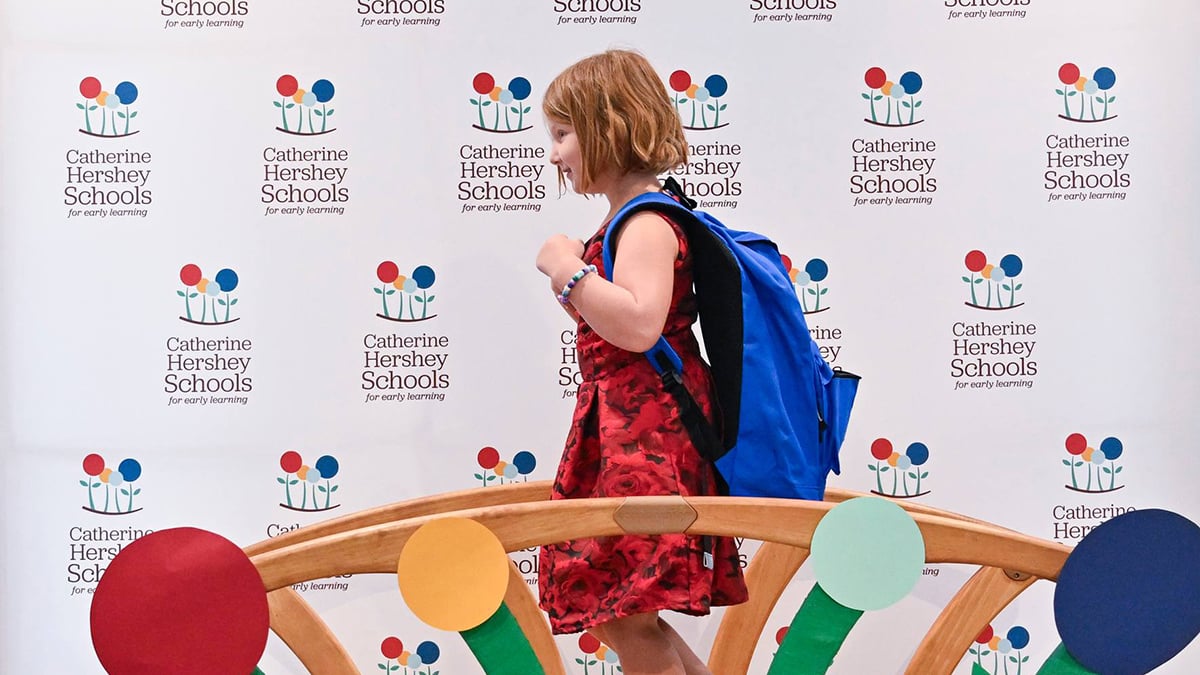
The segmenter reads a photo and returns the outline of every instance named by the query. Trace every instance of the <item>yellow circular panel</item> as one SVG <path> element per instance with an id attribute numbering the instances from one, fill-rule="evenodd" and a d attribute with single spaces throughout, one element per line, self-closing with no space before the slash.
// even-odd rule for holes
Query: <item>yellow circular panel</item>
<path id="1" fill-rule="evenodd" d="M 429 522 L 415 531 L 401 552 L 397 569 L 400 591 L 410 609 L 421 620 L 433 627 L 450 631 L 462 631 L 477 627 L 491 617 L 503 602 L 509 578 L 509 560 L 500 542 L 490 530 L 473 520 L 458 518 L 446 518 Z"/>

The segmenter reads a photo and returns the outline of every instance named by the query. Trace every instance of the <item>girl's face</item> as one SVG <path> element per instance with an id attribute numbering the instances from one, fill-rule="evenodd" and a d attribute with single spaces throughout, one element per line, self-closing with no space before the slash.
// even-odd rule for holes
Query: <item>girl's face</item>
<path id="1" fill-rule="evenodd" d="M 578 138 L 572 125 L 554 121 L 550 121 L 549 128 L 552 144 L 550 156 L 550 161 L 562 174 L 566 180 L 570 181 L 572 188 L 578 193 L 582 193 L 576 182 L 581 174 L 582 168 L 582 158 Z"/>

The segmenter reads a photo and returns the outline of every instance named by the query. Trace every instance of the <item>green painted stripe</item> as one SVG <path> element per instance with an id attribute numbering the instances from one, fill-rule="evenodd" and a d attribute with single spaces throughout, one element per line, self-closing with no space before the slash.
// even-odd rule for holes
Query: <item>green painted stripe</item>
<path id="1" fill-rule="evenodd" d="M 487 675 L 544 675 L 544 671 L 526 637 L 506 604 L 502 603 L 494 615 L 478 627 L 460 632 L 468 646 Z"/>
<path id="2" fill-rule="evenodd" d="M 1067 651 L 1061 642 L 1055 650 L 1037 672 L 1037 675 L 1096 675 L 1095 673 L 1078 663 Z"/>
<path id="3" fill-rule="evenodd" d="M 824 675 L 831 666 L 836 655 L 847 636 L 863 612 L 845 607 L 832 599 L 817 583 L 812 589 L 793 620 L 786 635 L 769 668 L 768 675 Z"/>
<path id="4" fill-rule="evenodd" d="M 984 668 L 977 662 L 972 664 L 972 675 L 993 675 Z"/>
<path id="5" fill-rule="evenodd" d="M 256 667 L 255 667 L 254 671 L 250 674 L 253 675 L 265 675 L 265 674 L 260 668 Z"/>

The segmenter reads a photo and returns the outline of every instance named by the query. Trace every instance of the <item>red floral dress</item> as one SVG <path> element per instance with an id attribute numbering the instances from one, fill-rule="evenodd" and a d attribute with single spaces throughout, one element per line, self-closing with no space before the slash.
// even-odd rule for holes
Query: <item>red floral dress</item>
<path id="1" fill-rule="evenodd" d="M 610 345 L 581 320 L 577 329 L 578 360 L 583 381 L 578 390 L 576 408 L 553 488 L 552 499 L 657 495 L 716 495 L 717 489 L 711 464 L 699 456 L 680 421 L 677 405 L 643 355 Z M 584 539 L 542 547 L 539 563 L 540 603 L 555 633 L 573 633 L 625 616 L 668 609 L 694 615 L 708 614 L 710 607 L 742 603 L 747 597 L 736 546 L 733 539 L 672 534 Z M 672 298 L 664 333 L 684 363 L 684 383 L 711 420 L 714 385 L 691 328 L 697 317 L 688 244 L 680 228 L 669 220 L 679 239 Z M 606 224 L 589 241 L 582 259 L 604 272 L 601 250 Z M 714 570 L 703 566 L 705 548 L 713 554 Z"/>

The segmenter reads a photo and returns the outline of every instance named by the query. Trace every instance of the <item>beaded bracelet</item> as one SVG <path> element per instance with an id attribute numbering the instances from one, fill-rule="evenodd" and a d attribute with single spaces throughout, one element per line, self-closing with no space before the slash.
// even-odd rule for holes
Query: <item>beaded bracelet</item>
<path id="1" fill-rule="evenodd" d="M 574 274 L 564 287 L 558 297 L 559 302 L 564 305 L 568 304 L 570 294 L 576 284 L 588 274 L 598 272 L 597 267 L 593 264 L 584 267 Z"/>

